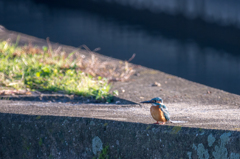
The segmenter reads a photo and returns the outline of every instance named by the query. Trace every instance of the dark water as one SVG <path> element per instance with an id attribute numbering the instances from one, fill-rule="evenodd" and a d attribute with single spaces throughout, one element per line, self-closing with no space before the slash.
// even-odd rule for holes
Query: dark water
<path id="1" fill-rule="evenodd" d="M 91 49 L 101 47 L 99 53 L 124 60 L 129 59 L 134 52 L 137 56 L 133 59 L 132 63 L 138 64 L 155 69 L 187 79 L 193 81 L 234 93 L 240 94 L 240 34 L 240 30 L 237 26 L 231 25 L 221 25 L 215 22 L 207 22 L 200 18 L 188 19 L 180 14 L 170 15 L 163 13 L 154 14 L 148 11 L 141 11 L 132 9 L 128 7 L 123 8 L 114 6 L 103 8 L 96 5 L 91 7 L 91 3 L 84 3 L 80 6 L 70 7 L 72 6 L 66 6 L 36 3 L 35 1 L 9 0 L 0 0 L 0 25 L 4 25 L 7 29 L 20 32 L 42 38 L 50 37 L 51 41 L 78 47 L 84 43 Z"/>

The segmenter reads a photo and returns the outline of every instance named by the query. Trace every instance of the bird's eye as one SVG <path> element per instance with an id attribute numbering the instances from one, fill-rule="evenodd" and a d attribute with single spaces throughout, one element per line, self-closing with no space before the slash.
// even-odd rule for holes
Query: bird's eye
<path id="1" fill-rule="evenodd" d="M 156 103 L 156 100 L 152 100 L 153 103 Z"/>

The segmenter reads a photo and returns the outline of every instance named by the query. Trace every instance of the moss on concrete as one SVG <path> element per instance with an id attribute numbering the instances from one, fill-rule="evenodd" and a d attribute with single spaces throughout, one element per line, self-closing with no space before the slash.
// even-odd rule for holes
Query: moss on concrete
<path id="1" fill-rule="evenodd" d="M 98 153 L 96 152 L 101 152 L 103 149 L 103 144 L 101 140 L 98 136 L 95 136 L 92 140 L 92 151 L 94 154 L 95 155 Z"/>
<path id="2" fill-rule="evenodd" d="M 176 134 L 183 128 L 180 126 L 174 126 L 172 130 L 171 134 Z"/>
<path id="3" fill-rule="evenodd" d="M 228 151 L 226 147 L 226 145 L 228 141 L 230 136 L 231 136 L 231 132 L 227 132 L 229 133 L 223 133 L 220 137 L 219 145 L 216 145 L 215 147 L 215 151 L 212 152 L 212 153 L 215 158 L 216 159 L 225 159 L 225 158 L 227 159 L 228 157 Z"/>
<path id="4" fill-rule="evenodd" d="M 208 146 L 211 147 L 215 141 L 215 139 L 211 133 L 209 136 L 208 134 Z"/>

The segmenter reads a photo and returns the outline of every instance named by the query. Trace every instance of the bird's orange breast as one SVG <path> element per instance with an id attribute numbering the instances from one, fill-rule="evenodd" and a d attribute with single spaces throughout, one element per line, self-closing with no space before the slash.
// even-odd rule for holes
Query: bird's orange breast
<path id="1" fill-rule="evenodd" d="M 153 118 L 154 119 L 157 121 L 166 122 L 166 120 L 164 114 L 158 106 L 151 106 L 150 111 Z"/>

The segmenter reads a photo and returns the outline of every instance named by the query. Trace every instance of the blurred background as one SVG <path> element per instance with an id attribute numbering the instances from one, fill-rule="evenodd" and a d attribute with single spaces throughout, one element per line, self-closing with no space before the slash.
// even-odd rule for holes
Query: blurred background
<path id="1" fill-rule="evenodd" d="M 92 50 L 100 46 L 100 53 L 112 57 L 124 60 L 128 60 L 135 53 L 136 57 L 130 62 L 162 71 L 171 74 L 196 82 L 237 94 L 240 94 L 240 1 L 234 0 L 144 0 L 55 0 L 0 0 L 0 24 L 8 29 L 45 39 L 49 37 L 50 41 L 77 47 L 85 43 Z"/>

